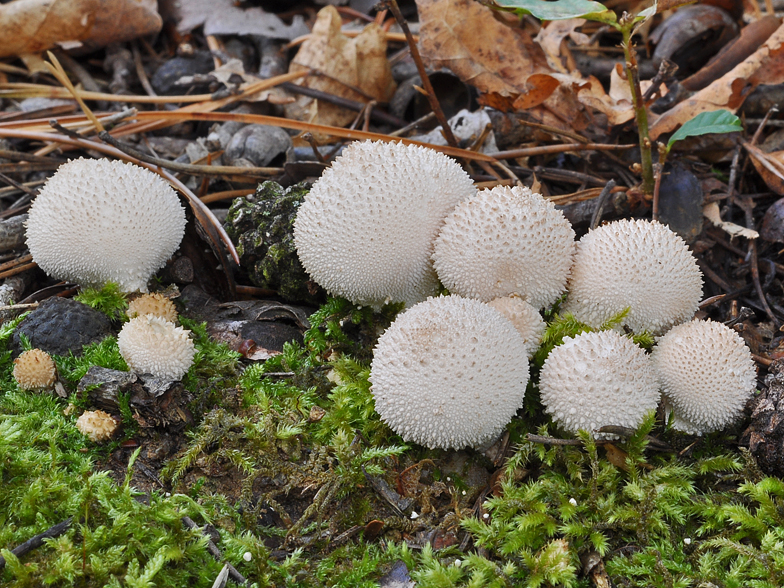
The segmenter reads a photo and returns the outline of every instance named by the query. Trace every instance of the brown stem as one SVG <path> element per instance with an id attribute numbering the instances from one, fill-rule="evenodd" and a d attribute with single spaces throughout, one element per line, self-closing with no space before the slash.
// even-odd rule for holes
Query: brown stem
<path id="1" fill-rule="evenodd" d="M 426 91 L 429 103 L 437 119 L 440 124 L 445 138 L 448 144 L 453 147 L 457 147 L 458 143 L 441 108 L 422 61 L 417 45 L 403 16 L 398 7 L 396 0 L 387 0 L 382 4 L 389 8 L 405 35 L 410 51 L 412 57 L 415 63 L 422 82 L 423 89 Z"/>
<path id="2" fill-rule="evenodd" d="M 667 152 L 665 147 L 662 143 L 658 143 L 659 158 L 658 163 L 654 165 L 654 187 L 652 205 L 652 220 L 658 221 L 659 215 L 659 207 L 660 189 L 664 166 L 666 160 Z"/>
<path id="3" fill-rule="evenodd" d="M 647 114 L 641 91 L 638 66 L 636 55 L 631 39 L 633 31 L 630 25 L 622 26 L 623 41 L 622 46 L 625 56 L 625 70 L 634 107 L 638 130 L 641 153 L 642 181 L 641 189 L 647 196 L 652 196 L 654 188 L 653 166 Z"/>

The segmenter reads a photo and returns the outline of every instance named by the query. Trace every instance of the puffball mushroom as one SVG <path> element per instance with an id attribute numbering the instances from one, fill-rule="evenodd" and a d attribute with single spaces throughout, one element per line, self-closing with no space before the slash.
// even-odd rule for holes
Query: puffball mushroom
<path id="1" fill-rule="evenodd" d="M 694 257 L 683 240 L 666 226 L 655 221 L 625 219 L 613 222 L 590 231 L 578 243 L 568 287 L 569 295 L 561 311 L 571 313 L 580 321 L 597 329 L 609 319 L 630 308 L 622 323 L 636 333 L 648 331 L 654 334 L 661 334 L 674 325 L 690 320 L 696 311 L 702 296 L 702 276 Z"/>
<path id="2" fill-rule="evenodd" d="M 37 348 L 28 350 L 19 355 L 14 361 L 13 376 L 19 387 L 25 390 L 34 390 L 48 388 L 54 384 L 56 379 L 56 366 L 49 354 L 42 350 Z"/>
<path id="3" fill-rule="evenodd" d="M 446 215 L 461 201 L 475 193 L 473 182 L 455 161 L 436 151 L 417 146 L 383 142 L 355 142 L 347 147 L 315 183 L 299 209 L 294 225 L 294 239 L 300 261 L 311 278 L 333 295 L 343 296 L 356 304 L 379 308 L 388 302 L 405 302 L 409 307 L 438 292 L 439 283 L 431 262 L 433 243 Z"/>
<path id="4" fill-rule="evenodd" d="M 76 428 L 93 442 L 99 442 L 107 440 L 112 437 L 118 426 L 117 422 L 107 413 L 100 410 L 94 411 L 86 411 L 76 420 Z"/>
<path id="5" fill-rule="evenodd" d="M 132 319 L 125 324 L 118 335 L 117 341 L 120 353 L 132 371 L 139 373 L 149 373 L 157 377 L 172 380 L 180 380 L 193 363 L 195 348 L 188 331 L 162 318 L 147 314 Z"/>
<path id="6" fill-rule="evenodd" d="M 729 327 L 717 322 L 696 320 L 674 327 L 658 340 L 650 356 L 661 385 L 664 401 L 674 414 L 674 427 L 691 434 L 701 434 L 715 431 L 730 425 L 740 417 L 745 404 L 756 389 L 756 368 L 750 352 L 741 337 Z"/>
<path id="7" fill-rule="evenodd" d="M 545 323 L 537 309 L 518 296 L 513 296 L 494 299 L 487 304 L 497 310 L 511 322 L 525 342 L 527 351 L 527 359 L 531 358 L 539 346 L 546 327 Z"/>
<path id="8" fill-rule="evenodd" d="M 522 405 L 529 374 L 525 343 L 512 324 L 497 311 L 482 302 L 455 296 L 428 299 L 399 315 L 379 339 L 374 352 L 370 377 L 376 410 L 387 424 L 405 439 L 431 448 L 461 449 L 467 446 L 480 446 L 494 440 Z"/>
<path id="9" fill-rule="evenodd" d="M 562 345 L 555 347 L 545 361 L 540 374 L 541 401 L 555 422 L 568 432 L 577 433 L 581 428 L 590 431 L 598 438 L 606 436 L 592 432 L 603 426 L 616 425 L 632 428 L 639 426 L 646 413 L 656 409 L 660 399 L 659 386 L 652 366 L 643 349 L 634 344 L 632 340 L 614 331 L 584 332 L 573 338 L 565 337 Z"/>
<path id="10" fill-rule="evenodd" d="M 183 236 L 186 222 L 185 213 L 174 190 L 159 176 L 139 166 L 105 159 L 81 159 L 62 164 L 43 187 L 30 208 L 26 234 L 28 246 L 35 262 L 50 276 L 85 286 L 99 287 L 109 281 L 117 283 L 123 291 L 147 291 L 147 282 L 176 250 Z"/>
<path id="11" fill-rule="evenodd" d="M 177 320 L 177 311 L 172 301 L 159 293 L 148 293 L 138 297 L 131 301 L 128 305 L 127 316 L 131 318 L 148 314 L 162 318 L 173 323 Z"/>
<path id="12" fill-rule="evenodd" d="M 436 271 L 443 284 L 452 293 L 485 301 L 516 294 L 524 298 L 537 309 L 552 305 L 565 290 L 575 246 L 575 234 L 570 224 L 551 202 L 527 188 L 499 186 L 490 190 L 484 190 L 457 205 L 447 218 L 435 243 L 433 258 Z"/>

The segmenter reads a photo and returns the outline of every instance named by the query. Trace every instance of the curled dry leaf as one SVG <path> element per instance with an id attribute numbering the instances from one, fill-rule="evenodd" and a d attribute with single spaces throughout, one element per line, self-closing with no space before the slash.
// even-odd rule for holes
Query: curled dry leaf
<path id="1" fill-rule="evenodd" d="M 734 237 L 741 236 L 750 239 L 755 239 L 759 237 L 759 232 L 746 228 L 731 222 L 723 221 L 721 218 L 718 202 L 712 202 L 703 207 L 703 215 L 712 223 Z"/>
<path id="2" fill-rule="evenodd" d="M 740 36 L 734 39 L 726 45 L 701 69 L 681 82 L 681 86 L 689 91 L 696 91 L 700 90 L 727 73 L 754 53 L 776 30 L 780 24 L 780 19 L 772 15 L 768 15 L 742 28 Z"/>
<path id="3" fill-rule="evenodd" d="M 69 49 L 81 48 L 94 49 L 113 43 L 119 43 L 157 32 L 162 28 L 162 20 L 158 13 L 156 0 L 19 0 L 5 4 L 0 4 L 0 37 L 3 41 L 0 45 L 0 57 L 37 53 L 59 46 Z"/>
<path id="4" fill-rule="evenodd" d="M 586 22 L 584 19 L 575 18 L 561 21 L 552 21 L 542 28 L 535 39 L 544 52 L 549 66 L 555 71 L 566 74 L 577 70 L 575 62 L 566 42 L 567 37 L 578 45 L 584 46 L 589 44 L 590 38 L 586 35 L 575 30 Z"/>
<path id="5" fill-rule="evenodd" d="M 341 34 L 341 18 L 334 6 L 328 6 L 320 10 L 310 38 L 304 42 L 290 66 L 290 72 L 307 71 L 313 74 L 298 83 L 302 85 L 355 101 L 366 102 L 371 100 L 386 101 L 394 94 L 395 85 L 386 56 L 386 41 L 382 30 L 377 24 L 370 24 L 353 40 Z M 354 120 L 356 113 L 332 104 L 322 102 L 306 96 L 301 96 L 285 110 L 288 117 L 332 126 L 345 126 Z"/>
<path id="6" fill-rule="evenodd" d="M 675 14 L 663 21 L 650 36 L 650 40 L 655 46 L 653 58 L 656 67 L 664 58 L 678 65 L 680 73 L 687 74 L 696 71 L 732 39 L 738 35 L 738 26 L 726 10 L 710 5 L 691 5 L 678 10 Z"/>
<path id="7" fill-rule="evenodd" d="M 689 99 L 680 103 L 657 119 L 650 128 L 649 137 L 655 141 L 660 135 L 674 131 L 679 126 L 702 112 L 727 109 L 734 113 L 754 88 L 761 84 L 778 84 L 784 82 L 784 26 L 780 26 L 757 51 L 726 74 L 695 94 Z"/>
<path id="8" fill-rule="evenodd" d="M 749 153 L 752 163 L 770 190 L 781 196 L 784 195 L 784 151 L 778 151 L 767 153 L 761 149 L 749 143 L 744 143 L 744 147 Z"/>

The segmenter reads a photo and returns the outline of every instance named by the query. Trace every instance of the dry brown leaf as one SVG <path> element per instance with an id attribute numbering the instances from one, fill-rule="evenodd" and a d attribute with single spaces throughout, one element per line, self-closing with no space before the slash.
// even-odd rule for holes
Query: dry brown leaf
<path id="1" fill-rule="evenodd" d="M 386 56 L 386 41 L 382 30 L 377 24 L 369 24 L 357 38 L 349 38 L 341 33 L 341 18 L 334 6 L 327 6 L 319 12 L 310 37 L 303 44 L 290 66 L 290 72 L 308 71 L 313 74 L 303 80 L 301 85 L 355 101 L 366 102 L 370 100 L 387 101 L 394 93 L 395 85 Z M 295 102 L 286 108 L 287 116 L 300 120 L 306 120 L 316 123 L 342 127 L 353 121 L 357 113 L 338 106 L 300 95 Z"/>
<path id="2" fill-rule="evenodd" d="M 162 26 L 162 20 L 158 13 L 156 0 L 18 0 L 0 6 L 0 37 L 3 41 L 0 45 L 0 57 L 37 53 L 59 46 L 70 49 L 77 48 L 92 49 L 158 32 Z"/>
<path id="3" fill-rule="evenodd" d="M 585 19 L 575 19 L 552 21 L 541 28 L 535 39 L 544 52 L 549 65 L 553 70 L 561 73 L 568 74 L 577 70 L 574 59 L 565 41 L 569 38 L 578 45 L 587 45 L 591 39 L 586 35 L 575 30 L 586 23 Z"/>
<path id="4" fill-rule="evenodd" d="M 695 94 L 689 99 L 680 103 L 662 115 L 650 128 L 650 136 L 653 141 L 663 134 L 671 132 L 701 112 L 727 109 L 735 113 L 747 96 L 760 84 L 778 84 L 784 82 L 784 25 L 781 25 L 757 51 L 726 74 Z"/>
<path id="5" fill-rule="evenodd" d="M 496 20 L 491 9 L 473 0 L 417 0 L 420 20 L 420 47 L 423 57 L 432 68 L 447 68 L 457 75 L 462 81 L 475 87 L 483 94 L 488 94 L 492 103 L 497 106 L 510 106 L 514 108 L 530 108 L 542 103 L 558 86 L 544 76 L 529 80 L 533 74 L 548 74 L 552 72 L 543 51 L 524 30 L 511 28 Z M 528 93 L 535 94 L 529 98 L 520 96 Z M 521 104 L 514 104 L 519 97 Z"/>
<path id="6" fill-rule="evenodd" d="M 711 223 L 720 228 L 732 236 L 741 236 L 750 239 L 755 239 L 759 237 L 759 233 L 756 231 L 721 219 L 718 202 L 712 202 L 703 207 L 703 214 Z"/>
<path id="7" fill-rule="evenodd" d="M 492 10 L 473 0 L 417 0 L 420 19 L 420 44 L 423 55 L 432 68 L 447 67 L 463 81 L 476 87 L 480 91 L 479 103 L 504 111 L 523 111 L 540 106 L 574 130 L 583 130 L 591 119 L 585 114 L 585 105 L 605 113 L 611 124 L 620 124 L 634 117 L 630 101 L 619 101 L 607 95 L 597 78 L 584 79 L 574 67 L 563 42 L 568 36 L 580 43 L 587 43 L 588 37 L 574 30 L 586 21 L 579 19 L 551 22 L 538 34 L 536 43 L 525 30 L 512 28 L 497 20 Z"/>

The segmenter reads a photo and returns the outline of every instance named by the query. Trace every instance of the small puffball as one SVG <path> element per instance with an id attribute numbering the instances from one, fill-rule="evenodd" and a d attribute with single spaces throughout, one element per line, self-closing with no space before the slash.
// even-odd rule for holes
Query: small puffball
<path id="1" fill-rule="evenodd" d="M 460 449 L 470 446 L 479 447 L 497 438 L 522 404 L 529 374 L 525 343 L 509 320 L 488 305 L 476 300 L 448 296 L 429 299 L 400 314 L 379 339 L 372 362 L 370 379 L 377 412 L 388 425 L 405 439 L 431 448 Z"/>
<path id="2" fill-rule="evenodd" d="M 169 299 L 159 293 L 148 293 L 138 297 L 131 301 L 128 306 L 127 314 L 129 318 L 133 318 L 147 314 L 162 318 L 173 323 L 176 322 L 178 315 L 173 302 Z"/>
<path id="3" fill-rule="evenodd" d="M 527 188 L 499 186 L 490 190 L 484 190 L 458 204 L 447 218 L 435 242 L 433 258 L 436 271 L 443 284 L 451 293 L 486 301 L 515 294 L 525 298 L 535 309 L 551 306 L 565 290 L 575 248 L 575 233 L 561 211 L 557 210 L 553 203 Z"/>
<path id="4" fill-rule="evenodd" d="M 683 240 L 666 226 L 654 221 L 625 219 L 613 222 L 590 231 L 578 243 L 568 287 L 568 298 L 560 310 L 573 314 L 577 320 L 597 328 L 629 307 L 629 311 L 622 323 L 636 333 L 647 331 L 653 334 L 661 334 L 674 325 L 690 320 L 696 311 L 702 296 L 702 276 L 696 260 Z"/>
<path id="5" fill-rule="evenodd" d="M 528 360 L 530 359 L 539 347 L 546 325 L 537 309 L 518 296 L 493 299 L 488 304 L 500 312 L 514 325 L 526 344 Z"/>
<path id="6" fill-rule="evenodd" d="M 147 291 L 147 282 L 177 249 L 184 234 L 186 221 L 185 212 L 174 190 L 158 175 L 139 166 L 106 159 L 82 159 L 66 162 L 48 179 L 30 208 L 26 234 L 27 244 L 34 261 L 50 276 L 85 286 L 102 287 L 108 280 L 117 283 L 123 291 Z"/>
<path id="7" fill-rule="evenodd" d="M 188 331 L 162 318 L 149 315 L 144 315 L 132 319 L 123 326 L 117 338 L 120 352 L 131 370 L 140 373 L 149 373 L 157 377 L 173 380 L 181 379 L 193 363 L 195 348 Z"/>
<path id="8" fill-rule="evenodd" d="M 332 294 L 345 297 L 356 304 L 379 308 L 389 302 L 403 302 L 411 306 L 438 292 L 439 284 L 431 259 L 433 244 L 445 218 L 457 203 L 475 193 L 473 182 L 456 161 L 438 152 L 424 147 L 394 143 L 366 141 L 351 143 L 315 183 L 300 207 L 294 225 L 294 239 L 299 259 L 312 279 Z"/>
<path id="9" fill-rule="evenodd" d="M 726 427 L 740 418 L 745 404 L 752 395 L 756 387 L 756 367 L 749 350 L 742 338 L 733 330 L 719 322 L 695 320 L 675 327 L 664 336 L 658 339 L 651 356 L 655 371 L 659 379 L 666 406 L 673 411 L 675 428 L 691 434 L 709 433 Z"/>
<path id="10" fill-rule="evenodd" d="M 631 428 L 638 428 L 647 412 L 655 410 L 660 399 L 659 388 L 652 366 L 645 352 L 630 339 L 613 331 L 582 333 L 573 338 L 565 336 L 563 344 L 554 348 L 543 365 L 540 376 L 541 399 L 546 410 L 561 427 L 572 434 L 582 429 L 589 431 L 597 438 L 613 437 L 594 432 L 603 426 L 616 425 Z"/>
<path id="11" fill-rule="evenodd" d="M 92 441 L 97 442 L 105 441 L 111 438 L 118 427 L 118 423 L 106 412 L 99 410 L 93 411 L 86 411 L 77 419 L 76 424 L 77 429 Z"/>
<path id="12" fill-rule="evenodd" d="M 31 390 L 47 388 L 53 385 L 56 379 L 56 367 L 54 362 L 48 353 L 40 349 L 31 349 L 22 353 L 14 362 L 13 375 L 19 387 L 25 390 Z"/>

